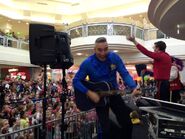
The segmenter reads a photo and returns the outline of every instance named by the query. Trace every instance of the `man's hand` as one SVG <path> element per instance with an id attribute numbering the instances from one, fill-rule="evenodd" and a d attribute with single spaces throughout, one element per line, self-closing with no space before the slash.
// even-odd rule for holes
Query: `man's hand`
<path id="1" fill-rule="evenodd" d="M 128 38 L 126 39 L 132 42 L 136 45 L 139 43 L 136 41 L 134 36 L 129 36 L 125 37 Z"/>
<path id="2" fill-rule="evenodd" d="M 136 41 L 135 40 L 135 37 L 129 36 L 125 37 L 128 38 L 126 39 L 132 42 Z"/>
<path id="3" fill-rule="evenodd" d="M 100 100 L 100 96 L 96 93 L 92 91 L 89 90 L 87 93 L 87 95 L 94 103 L 98 103 Z"/>
<path id="4" fill-rule="evenodd" d="M 141 95 L 141 91 L 137 88 L 135 88 L 132 92 L 133 97 L 134 96 L 138 96 Z"/>

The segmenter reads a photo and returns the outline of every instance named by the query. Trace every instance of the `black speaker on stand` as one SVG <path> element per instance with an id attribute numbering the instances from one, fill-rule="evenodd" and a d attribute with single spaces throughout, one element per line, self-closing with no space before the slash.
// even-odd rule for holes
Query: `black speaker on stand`
<path id="1" fill-rule="evenodd" d="M 55 56 L 56 52 L 55 43 L 55 31 L 53 26 L 37 24 L 30 24 L 29 29 L 29 42 L 30 58 L 31 64 L 40 65 L 47 65 L 55 62 Z"/>
<path id="2" fill-rule="evenodd" d="M 57 32 L 56 38 L 56 42 L 55 45 L 58 51 L 56 53 L 56 58 L 54 63 L 50 64 L 50 68 L 53 69 L 62 69 L 63 76 L 62 81 L 62 88 L 63 86 L 62 92 L 60 98 L 62 105 L 62 111 L 61 128 L 61 139 L 64 139 L 64 131 L 68 130 L 67 129 L 67 126 L 64 121 L 66 111 L 65 109 L 65 105 L 66 99 L 68 95 L 68 88 L 67 83 L 65 78 L 66 76 L 66 69 L 69 69 L 73 64 L 73 57 L 72 57 L 70 49 L 67 47 L 71 45 L 71 40 L 68 36 L 67 33 L 61 32 Z M 64 47 L 59 47 L 62 46 Z"/>
<path id="3" fill-rule="evenodd" d="M 70 39 L 67 34 L 68 33 L 62 32 L 55 32 L 55 30 L 53 26 L 40 24 L 30 24 L 29 27 L 29 40 L 30 60 L 31 64 L 39 65 L 44 67 L 44 93 L 42 102 L 43 110 L 42 131 L 42 137 L 40 138 L 45 139 L 46 137 L 46 106 L 47 102 L 46 97 L 46 90 L 47 73 L 46 75 L 47 69 L 47 65 L 51 65 L 51 68 L 60 68 L 64 70 L 70 68 L 73 64 L 73 58 L 70 51 Z M 62 125 L 61 132 L 61 138 L 64 138 L 64 125 Z M 62 114 L 62 123 L 64 123 L 64 114 Z M 63 81 L 64 83 L 65 85 L 65 81 Z M 66 78 L 62 79 L 65 80 L 65 79 Z"/>

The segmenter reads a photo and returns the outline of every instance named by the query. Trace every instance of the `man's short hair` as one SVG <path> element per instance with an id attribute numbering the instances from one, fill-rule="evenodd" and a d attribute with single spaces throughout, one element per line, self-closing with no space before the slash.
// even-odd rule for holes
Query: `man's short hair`
<path id="1" fill-rule="evenodd" d="M 166 43 L 162 41 L 159 41 L 154 43 L 156 45 L 154 46 L 160 49 L 158 50 L 165 51 L 166 47 Z"/>
<path id="2" fill-rule="evenodd" d="M 95 42 L 96 43 L 102 43 L 107 42 L 106 38 L 104 37 L 100 37 L 96 39 Z"/>

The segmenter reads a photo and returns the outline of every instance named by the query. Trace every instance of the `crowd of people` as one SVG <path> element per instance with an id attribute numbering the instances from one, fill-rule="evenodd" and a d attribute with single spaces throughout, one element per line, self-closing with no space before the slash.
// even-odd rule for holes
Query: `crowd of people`
<path id="1" fill-rule="evenodd" d="M 14 131 L 22 129 L 27 128 L 33 125 L 36 125 L 42 122 L 43 114 L 42 100 L 43 96 L 43 82 L 42 80 L 38 81 L 26 81 L 19 79 L 8 79 L 0 81 L 0 134 L 5 134 L 11 132 L 9 131 Z M 62 91 L 62 85 L 60 81 L 56 82 L 47 82 L 47 90 L 46 94 L 47 98 L 46 115 L 46 121 L 50 121 L 56 119 L 60 119 L 62 110 L 60 98 Z M 74 97 L 73 93 L 69 90 L 67 95 L 66 104 L 65 102 L 66 117 L 74 115 L 80 112 L 77 108 L 74 102 Z M 52 135 L 59 136 L 59 131 L 55 130 L 54 132 L 54 128 L 56 128 L 56 125 L 48 124 L 47 126 L 46 124 L 47 130 L 50 129 L 50 133 L 51 137 Z M 20 138 L 26 136 L 27 132 L 18 137 Z M 28 136 L 33 136 L 30 132 Z M 82 118 L 84 119 L 84 117 L 80 117 L 79 120 Z M 70 83 L 68 83 L 70 88 Z M 93 116 L 90 117 L 93 118 Z M 60 130 L 60 128 L 57 129 Z M 59 123 L 58 126 L 59 128 Z"/>

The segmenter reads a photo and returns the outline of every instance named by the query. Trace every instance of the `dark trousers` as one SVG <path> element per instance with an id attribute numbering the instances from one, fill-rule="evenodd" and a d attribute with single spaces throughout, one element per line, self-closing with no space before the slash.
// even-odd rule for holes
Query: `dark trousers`
<path id="1" fill-rule="evenodd" d="M 158 92 L 157 90 L 156 98 L 162 100 L 166 101 L 170 101 L 170 84 L 168 80 L 157 80 L 157 86 Z"/>
<path id="2" fill-rule="evenodd" d="M 172 102 L 178 103 L 176 102 L 180 101 L 181 98 L 180 93 L 181 90 L 173 90 L 172 93 Z"/>
<path id="3" fill-rule="evenodd" d="M 104 107 L 96 107 L 96 110 L 97 114 L 100 124 L 102 132 L 102 139 L 110 139 L 110 128 L 109 113 L 109 109 L 110 107 L 112 111 L 115 115 L 119 124 L 120 124 L 122 132 L 122 138 L 125 139 L 132 139 L 132 130 L 133 126 L 131 122 L 130 116 L 129 115 L 131 111 L 131 109 L 127 106 L 125 104 L 123 100 L 120 95 L 109 96 L 109 104 L 108 104 Z"/>

